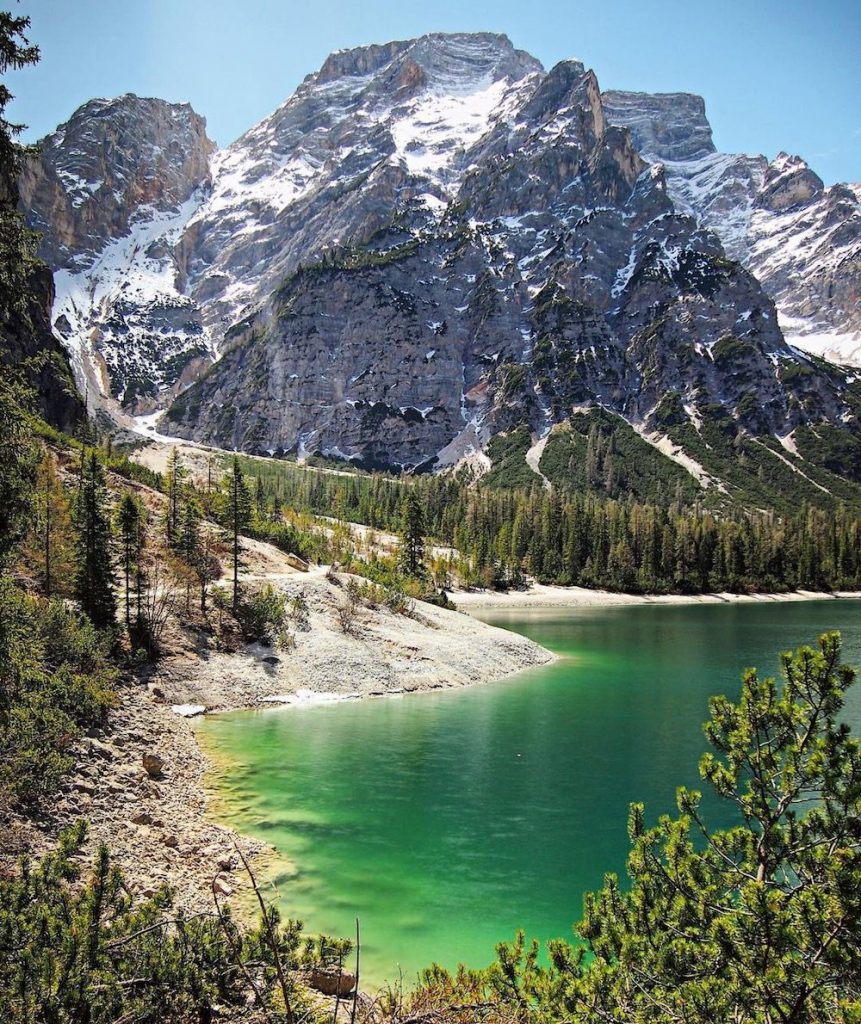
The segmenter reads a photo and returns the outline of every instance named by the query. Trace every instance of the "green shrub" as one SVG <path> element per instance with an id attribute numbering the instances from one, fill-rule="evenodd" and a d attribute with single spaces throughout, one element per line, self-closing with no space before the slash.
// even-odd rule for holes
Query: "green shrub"
<path id="1" fill-rule="evenodd" d="M 177 907 L 167 886 L 143 901 L 133 901 L 123 877 L 104 845 L 99 848 L 90 876 L 82 879 L 76 862 L 88 830 L 82 821 L 61 836 L 57 848 L 36 865 L 24 860 L 15 874 L 0 880 L 0 1019 L 6 1024 L 32 1024 L 36 1022 L 104 1024 L 158 1024 L 162 1022 L 209 1022 L 220 1018 L 277 1021 L 317 1019 L 304 991 L 295 984 L 296 971 L 329 966 L 350 951 L 350 942 L 304 938 L 300 921 L 281 922 L 276 909 L 267 906 L 256 927 L 240 928 L 223 903 L 207 911 L 191 914 Z"/>
<path id="2" fill-rule="evenodd" d="M 65 607 L 60 601 L 47 602 L 23 593 L 7 580 L 0 580 L 0 649 L 5 653 L 0 663 L 0 797 L 13 804 L 34 802 L 55 789 L 74 764 L 72 747 L 85 728 L 105 722 L 109 709 L 115 706 L 116 671 L 110 664 L 108 642 L 85 617 Z"/>
<path id="3" fill-rule="evenodd" d="M 270 644 L 275 643 L 283 632 L 287 623 L 287 602 L 285 596 L 279 593 L 269 584 L 265 584 L 261 589 L 249 597 L 241 599 L 236 615 L 246 640 Z"/>

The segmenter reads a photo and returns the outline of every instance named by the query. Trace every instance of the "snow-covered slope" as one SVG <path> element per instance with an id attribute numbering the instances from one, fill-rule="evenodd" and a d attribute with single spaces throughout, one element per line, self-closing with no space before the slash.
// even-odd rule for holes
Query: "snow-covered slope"
<path id="1" fill-rule="evenodd" d="M 84 105 L 42 143 L 40 155 L 27 161 L 21 177 L 22 200 L 31 226 L 42 232 L 40 254 L 55 272 L 54 327 L 70 352 L 79 382 L 93 405 L 103 394 L 137 409 L 168 400 L 167 393 L 181 384 L 212 348 L 197 307 L 186 291 L 186 280 L 177 243 L 206 192 L 210 178 L 209 161 L 215 147 L 205 135 L 205 122 L 189 106 L 128 95 L 112 100 L 94 100 Z"/>
<path id="2" fill-rule="evenodd" d="M 390 221 L 394 207 L 411 208 L 417 221 L 437 218 L 451 197 L 464 170 L 463 156 L 468 147 L 508 113 L 543 70 L 536 60 L 513 48 L 505 36 L 479 35 L 438 35 L 333 54 L 316 74 L 310 75 L 286 103 L 213 159 L 211 192 L 189 223 L 185 244 L 189 257 L 189 291 L 207 307 L 206 319 L 217 335 L 249 313 L 296 267 L 332 247 L 363 243 Z"/>

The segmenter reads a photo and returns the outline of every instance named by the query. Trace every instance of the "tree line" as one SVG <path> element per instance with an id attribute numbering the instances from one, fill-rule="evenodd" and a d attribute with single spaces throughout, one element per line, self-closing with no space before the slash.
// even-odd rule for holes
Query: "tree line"
<path id="1" fill-rule="evenodd" d="M 518 586 L 527 572 L 541 582 L 645 593 L 679 593 L 857 589 L 861 586 L 861 517 L 845 505 L 829 511 L 802 505 L 793 515 L 737 508 L 718 513 L 678 500 L 666 505 L 613 500 L 557 489 L 495 490 L 447 477 L 394 478 L 380 474 L 340 474 L 283 463 L 239 458 L 267 507 L 352 520 L 385 531 L 400 532 L 406 495 L 415 495 L 427 535 L 438 543 L 454 547 L 461 555 L 455 566 L 466 585 Z"/>

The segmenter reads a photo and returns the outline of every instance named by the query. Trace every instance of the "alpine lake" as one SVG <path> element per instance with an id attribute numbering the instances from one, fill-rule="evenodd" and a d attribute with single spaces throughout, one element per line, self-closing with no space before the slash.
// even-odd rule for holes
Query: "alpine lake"
<path id="1" fill-rule="evenodd" d="M 702 731 L 710 695 L 738 696 L 742 670 L 755 665 L 764 676 L 779 673 L 778 652 L 813 643 L 822 631 L 841 630 L 845 662 L 861 667 L 861 600 L 821 601 L 670 605 L 481 613 L 484 620 L 529 636 L 558 655 L 557 661 L 489 685 L 388 698 L 221 714 L 197 720 L 195 734 L 217 767 L 210 778 L 217 820 L 271 844 L 277 852 L 269 871 L 283 915 L 301 918 L 311 933 L 352 936 L 360 918 L 362 988 L 411 980 L 428 964 L 484 966 L 494 958 L 494 945 L 522 928 L 529 939 L 573 938 L 572 924 L 581 917 L 583 893 L 599 889 L 605 872 L 625 873 L 628 805 L 645 802 L 647 824 L 674 810 L 677 786 L 701 787 L 696 765 L 707 746 Z M 731 824 L 731 811 L 705 790 L 704 811 L 712 827 Z M 861 682 L 848 695 L 844 719 L 861 732 Z"/>

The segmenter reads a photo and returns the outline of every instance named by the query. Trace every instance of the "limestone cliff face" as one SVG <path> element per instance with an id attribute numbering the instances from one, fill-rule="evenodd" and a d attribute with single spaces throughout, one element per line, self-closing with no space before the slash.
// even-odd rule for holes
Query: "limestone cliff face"
<path id="1" fill-rule="evenodd" d="M 77 110 L 73 116 L 40 144 L 40 153 L 24 163 L 19 184 L 22 204 L 29 214 L 31 225 L 42 232 L 40 256 L 55 269 L 78 268 L 90 262 L 107 243 L 128 233 L 142 210 L 177 210 L 209 177 L 209 157 L 216 147 L 206 136 L 205 121 L 188 106 L 129 95 L 110 100 L 94 99 Z"/>
<path id="2" fill-rule="evenodd" d="M 44 247 L 58 270 L 55 327 L 115 399 L 134 412 L 169 407 L 161 425 L 168 432 L 245 450 L 316 452 L 372 465 L 441 468 L 486 445 L 494 434 L 525 422 L 538 437 L 582 406 L 601 404 L 647 433 L 659 430 L 666 398 L 692 427 L 717 410 L 751 435 L 787 435 L 800 426 L 823 422 L 858 429 L 844 376 L 786 345 L 777 316 L 850 324 L 857 306 L 855 191 L 826 188 L 806 166 L 788 158 L 739 158 L 716 154 L 702 99 L 684 94 L 602 93 L 596 74 L 575 60 L 547 70 L 500 35 L 433 35 L 335 53 L 276 111 L 224 150 L 212 152 L 200 119 L 187 108 L 126 97 L 106 107 L 88 104 L 48 141 L 41 163 L 24 182 L 30 221 L 46 230 Z M 807 245 L 838 247 L 849 261 L 802 254 Z M 146 112 L 136 104 L 153 104 L 152 128 L 134 125 Z"/>
<path id="3" fill-rule="evenodd" d="M 711 127 L 706 116 L 704 99 L 700 96 L 684 93 L 647 94 L 608 90 L 603 93 L 602 100 L 610 122 L 628 127 L 636 140 L 639 149 L 654 158 L 687 161 L 701 159 L 715 153 Z"/>
<path id="4" fill-rule="evenodd" d="M 38 413 L 50 424 L 64 431 L 73 432 L 86 416 L 83 402 L 74 382 L 67 353 L 51 329 L 51 314 L 54 297 L 53 279 L 49 268 L 43 263 L 36 263 L 27 276 L 19 309 L 0 317 L 0 364 L 13 367 L 22 374 L 35 393 Z"/>

